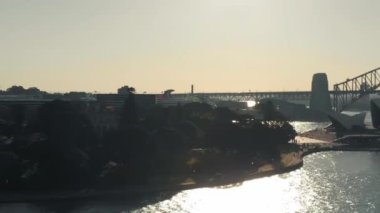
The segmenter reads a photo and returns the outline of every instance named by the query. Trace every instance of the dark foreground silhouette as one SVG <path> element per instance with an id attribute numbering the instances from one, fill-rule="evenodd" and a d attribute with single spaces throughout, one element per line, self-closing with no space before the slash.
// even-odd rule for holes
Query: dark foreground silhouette
<path id="1" fill-rule="evenodd" d="M 85 102 L 70 102 L 58 100 L 46 103 L 33 112 L 27 111 L 23 105 L 0 106 L 0 187 L 3 191 L 28 190 L 33 191 L 92 188 L 101 189 L 131 186 L 150 186 L 169 185 L 174 187 L 182 182 L 188 177 L 203 179 L 228 171 L 254 170 L 266 162 L 273 162 L 279 159 L 281 153 L 291 151 L 298 148 L 287 142 L 294 139 L 296 133 L 289 123 L 282 120 L 272 105 L 264 106 L 264 120 L 258 120 L 250 115 L 238 114 L 226 108 L 213 108 L 209 105 L 201 103 L 193 103 L 171 107 L 154 106 L 147 109 L 136 108 L 135 97 L 132 91 L 127 92 L 125 102 L 121 109 L 110 112 L 89 109 Z M 110 123 L 116 123 L 100 130 L 95 120 L 102 116 L 108 118 Z"/>

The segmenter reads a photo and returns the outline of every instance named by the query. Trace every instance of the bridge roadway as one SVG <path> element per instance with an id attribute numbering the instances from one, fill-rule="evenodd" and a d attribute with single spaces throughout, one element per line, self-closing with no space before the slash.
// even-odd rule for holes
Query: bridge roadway
<path id="1" fill-rule="evenodd" d="M 243 101 L 254 100 L 259 100 L 267 98 L 275 98 L 284 100 L 295 101 L 310 100 L 311 95 L 311 91 L 284 91 L 278 92 L 273 92 L 236 92 L 223 92 L 217 93 L 219 92 L 213 93 L 193 93 L 195 94 L 187 93 L 176 93 L 171 95 L 179 98 L 185 98 L 193 96 L 204 98 L 223 100 Z M 334 91 L 330 91 L 330 95 L 333 95 Z"/>

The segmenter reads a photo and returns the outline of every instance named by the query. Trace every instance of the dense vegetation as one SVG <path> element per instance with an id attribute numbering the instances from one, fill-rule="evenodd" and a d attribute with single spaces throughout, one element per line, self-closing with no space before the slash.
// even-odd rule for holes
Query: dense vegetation
<path id="1" fill-rule="evenodd" d="M 28 98 L 47 99 L 57 99 L 72 100 L 76 100 L 87 99 L 92 96 L 90 93 L 82 92 L 78 92 L 58 93 L 49 93 L 45 91 L 43 91 L 36 87 L 25 88 L 22 86 L 20 86 L 15 85 L 10 87 L 5 90 L 0 90 L 0 95 L 7 96 L 23 96 Z"/>
<path id="2" fill-rule="evenodd" d="M 192 103 L 181 106 L 165 107 L 156 106 L 140 114 L 134 102 L 134 93 L 128 93 L 123 109 L 119 112 L 118 126 L 100 134 L 94 127 L 88 114 L 81 107 L 70 102 L 56 100 L 42 105 L 33 117 L 26 117 L 24 106 L 0 107 L 0 188 L 33 188 L 37 189 L 48 188 L 107 186 L 123 184 L 144 184 L 163 181 L 168 177 L 211 174 L 229 169 L 247 169 L 264 161 L 278 159 L 281 150 L 289 144 L 296 134 L 292 126 L 287 122 L 276 118 L 276 112 L 272 105 L 262 106 L 267 120 L 258 120 L 249 115 L 238 114 L 226 108 L 213 108 L 209 105 L 201 103 Z"/>

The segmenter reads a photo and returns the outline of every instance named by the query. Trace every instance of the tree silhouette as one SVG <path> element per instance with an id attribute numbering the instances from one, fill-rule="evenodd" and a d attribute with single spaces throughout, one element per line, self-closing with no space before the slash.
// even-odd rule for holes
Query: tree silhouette
<path id="1" fill-rule="evenodd" d="M 118 94 L 128 94 L 135 93 L 136 91 L 134 87 L 124 86 L 118 89 Z"/>
<path id="2" fill-rule="evenodd" d="M 13 121 L 18 129 L 21 130 L 23 122 L 25 121 L 25 112 L 26 108 L 25 105 L 16 104 L 11 106 L 11 112 Z"/>
<path id="3" fill-rule="evenodd" d="M 25 89 L 21 86 L 17 86 L 15 85 L 11 87 L 6 90 L 7 93 L 17 95 L 25 93 Z"/>
<path id="4" fill-rule="evenodd" d="M 121 110 L 120 117 L 119 127 L 121 128 L 130 126 L 136 124 L 138 120 L 138 118 L 135 100 L 135 95 L 134 93 L 130 93 L 125 100 L 123 106 Z"/>
<path id="5" fill-rule="evenodd" d="M 94 136 L 93 128 L 87 117 L 71 104 L 69 102 L 56 100 L 45 104 L 39 109 L 39 122 L 40 130 L 48 136 L 44 146 L 41 150 L 39 162 L 41 166 L 40 172 L 47 182 L 52 185 L 63 186 L 68 183 L 73 184 L 84 184 L 90 181 L 89 177 L 88 162 L 89 156 L 85 151 L 96 144 Z"/>

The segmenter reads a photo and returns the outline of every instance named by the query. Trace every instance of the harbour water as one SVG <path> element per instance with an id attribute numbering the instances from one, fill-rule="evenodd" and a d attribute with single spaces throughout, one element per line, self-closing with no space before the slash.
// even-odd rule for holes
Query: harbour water
<path id="1" fill-rule="evenodd" d="M 290 123 L 294 128 L 298 134 L 300 134 L 313 130 L 317 128 L 324 128 L 330 125 L 332 123 L 330 122 L 303 122 L 297 121 L 295 122 L 290 122 Z"/>
<path id="2" fill-rule="evenodd" d="M 134 212 L 166 212 L 170 211 L 177 212 L 379 212 L 380 208 L 380 164 L 380 153 L 372 152 L 325 152 L 323 153 L 318 153 L 305 157 L 304 167 L 295 171 L 288 173 L 244 182 L 240 185 L 227 188 L 206 188 L 189 190 L 181 192 L 169 199 L 134 210 Z"/>

